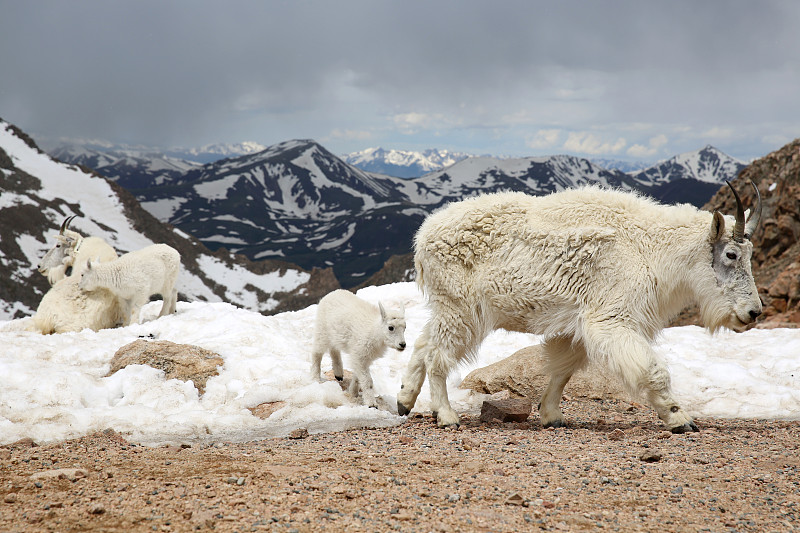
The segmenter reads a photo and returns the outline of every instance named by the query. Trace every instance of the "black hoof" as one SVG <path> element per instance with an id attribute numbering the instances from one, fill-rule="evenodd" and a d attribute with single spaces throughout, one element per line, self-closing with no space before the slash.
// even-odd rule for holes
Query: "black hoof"
<path id="1" fill-rule="evenodd" d="M 335 379 L 340 382 L 343 381 L 343 376 L 335 376 Z"/>
<path id="2" fill-rule="evenodd" d="M 696 424 L 692 421 L 681 426 L 678 426 L 670 429 L 673 434 L 681 434 L 691 432 L 698 432 L 700 431 Z"/>
<path id="3" fill-rule="evenodd" d="M 548 428 L 552 427 L 553 428 L 557 428 L 566 427 L 566 425 L 563 420 L 556 420 L 554 421 L 543 425 L 544 428 Z"/>
<path id="4" fill-rule="evenodd" d="M 406 408 L 402 403 L 398 401 L 397 404 L 398 414 L 401 416 L 405 416 L 409 414 L 410 413 L 410 409 Z"/>

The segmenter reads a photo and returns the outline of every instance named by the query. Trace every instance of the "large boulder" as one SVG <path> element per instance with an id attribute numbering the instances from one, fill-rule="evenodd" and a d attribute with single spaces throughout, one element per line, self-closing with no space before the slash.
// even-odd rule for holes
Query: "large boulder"
<path id="1" fill-rule="evenodd" d="M 474 370 L 465 377 L 459 387 L 463 389 L 470 389 L 480 393 L 491 394 L 506 390 L 514 397 L 531 399 L 534 404 L 538 403 L 549 381 L 549 376 L 545 370 L 545 363 L 541 347 L 537 345 L 521 349 L 510 356 L 489 366 Z M 628 400 L 629 396 L 624 390 L 619 380 L 605 369 L 594 365 L 576 373 L 565 387 L 565 394 L 594 398 L 612 398 Z"/>
<path id="2" fill-rule="evenodd" d="M 149 340 L 139 339 L 118 349 L 111 361 L 111 367 L 108 376 L 127 366 L 136 364 L 145 365 L 164 371 L 166 379 L 177 379 L 183 381 L 192 381 L 202 396 L 204 392 L 206 383 L 209 378 L 219 374 L 218 368 L 224 364 L 223 358 L 214 352 L 197 346 L 185 344 L 177 344 L 169 341 Z"/>

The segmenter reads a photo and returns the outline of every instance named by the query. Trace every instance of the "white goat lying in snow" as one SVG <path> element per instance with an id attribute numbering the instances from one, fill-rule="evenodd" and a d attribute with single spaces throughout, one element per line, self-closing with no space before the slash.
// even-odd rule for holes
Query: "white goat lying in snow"
<path id="1" fill-rule="evenodd" d="M 353 378 L 348 391 L 355 397 L 360 387 L 364 403 L 371 407 L 377 407 L 372 378 L 369 372 L 369 368 L 373 361 L 383 356 L 388 346 L 401 351 L 407 346 L 403 335 L 406 327 L 403 307 L 398 311 L 386 311 L 380 301 L 377 307 L 363 300 L 346 290 L 337 290 L 328 294 L 320 301 L 317 312 L 313 343 L 311 375 L 313 379 L 319 380 L 321 359 L 325 352 L 330 352 L 334 375 L 340 382 L 343 378 L 341 351 L 349 353 L 353 371 Z"/>
<path id="2" fill-rule="evenodd" d="M 95 291 L 99 289 L 107 289 L 119 298 L 125 318 L 122 325 L 128 325 L 133 321 L 138 322 L 140 308 L 148 302 L 151 295 L 159 293 L 164 301 L 159 316 L 174 313 L 176 308 L 177 292 L 175 285 L 180 267 L 180 253 L 166 244 L 155 244 L 126 254 L 113 261 L 106 263 L 87 262 L 86 268 L 81 275 L 79 286 L 83 291 Z"/>
<path id="3" fill-rule="evenodd" d="M 111 261 L 117 259 L 117 253 L 109 244 L 99 237 L 84 237 L 79 233 L 68 229 L 69 224 L 77 215 L 73 215 L 64 220 L 56 237 L 56 243 L 43 257 L 38 266 L 38 271 L 47 277 L 50 284 L 54 285 L 59 281 L 65 278 L 67 269 L 71 266 L 73 267 L 71 275 L 79 275 L 88 260 L 103 262 Z"/>
<path id="4" fill-rule="evenodd" d="M 119 300 L 113 293 L 105 289 L 100 289 L 90 292 L 83 291 L 79 288 L 80 276 L 68 276 L 55 284 L 43 297 L 32 320 L 33 326 L 27 328 L 44 334 L 74 332 L 89 328 L 95 331 L 102 329 L 114 327 L 124 322 L 125 316 Z"/>

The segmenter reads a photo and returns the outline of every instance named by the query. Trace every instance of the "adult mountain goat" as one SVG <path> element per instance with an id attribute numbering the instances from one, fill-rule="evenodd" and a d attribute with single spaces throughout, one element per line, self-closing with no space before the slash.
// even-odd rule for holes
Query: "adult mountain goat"
<path id="1" fill-rule="evenodd" d="M 123 323 L 126 319 L 122 305 L 116 295 L 107 289 L 99 289 L 89 292 L 79 289 L 80 275 L 71 275 L 59 281 L 44 295 L 33 318 L 31 330 L 47 334 L 82 331 L 85 327 L 96 331 L 107 328 L 112 328 Z"/>
<path id="2" fill-rule="evenodd" d="M 85 237 L 75 231 L 68 229 L 71 222 L 77 215 L 67 217 L 62 223 L 59 232 L 56 236 L 56 243 L 43 257 L 37 267 L 39 272 L 47 277 L 50 284 L 54 285 L 66 277 L 67 268 L 72 267 L 71 275 L 79 275 L 88 260 L 103 262 L 111 261 L 117 259 L 117 254 L 113 247 L 98 237 Z"/>
<path id="3" fill-rule="evenodd" d="M 398 411 L 402 416 L 412 409 L 428 372 L 432 404 L 439 426 L 457 425 L 460 419 L 449 403 L 445 378 L 459 362 L 474 357 L 481 342 L 494 328 L 541 334 L 551 379 L 538 407 L 543 427 L 565 425 L 559 405 L 564 387 L 574 372 L 591 361 L 602 361 L 617 373 L 630 393 L 643 393 L 668 428 L 676 433 L 699 429 L 673 398 L 668 370 L 650 347 L 656 335 L 686 304 L 697 302 L 704 325 L 712 332 L 722 327 L 740 327 L 755 320 L 763 308 L 751 273 L 752 244 L 748 241 L 760 220 L 761 198 L 746 222 L 739 195 L 736 218 L 701 211 L 689 205 L 665 206 L 633 194 L 590 187 L 534 197 L 519 193 L 490 194 L 455 203 L 427 218 L 415 236 L 415 263 L 418 283 L 428 299 L 431 316 L 417 340 L 398 395 Z"/>
<path id="4" fill-rule="evenodd" d="M 176 311 L 177 292 L 175 285 L 180 267 L 180 253 L 166 244 L 155 244 L 139 250 L 125 254 L 114 261 L 103 263 L 88 262 L 81 276 L 79 286 L 81 290 L 88 291 L 106 289 L 118 297 L 123 308 L 125 319 L 122 325 L 128 325 L 133 321 L 138 320 L 139 311 L 152 294 L 161 294 L 163 302 L 159 317 Z"/>

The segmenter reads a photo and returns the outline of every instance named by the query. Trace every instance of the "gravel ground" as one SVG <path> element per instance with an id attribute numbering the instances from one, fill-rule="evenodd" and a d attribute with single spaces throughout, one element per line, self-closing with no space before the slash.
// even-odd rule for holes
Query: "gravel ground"
<path id="1" fill-rule="evenodd" d="M 526 423 L 482 423 L 477 416 L 464 416 L 460 429 L 438 429 L 432 416 L 416 415 L 400 426 L 250 442 L 150 448 L 130 443 L 112 430 L 61 443 L 38 446 L 28 440 L 0 448 L 0 530 L 5 531 L 274 531 L 478 531 L 482 532 L 551 531 L 792 531 L 800 527 L 800 422 L 698 419 L 701 432 L 676 436 L 666 431 L 650 408 L 617 398 L 571 397 L 562 404 L 569 428 L 541 430 L 535 409 Z"/>

